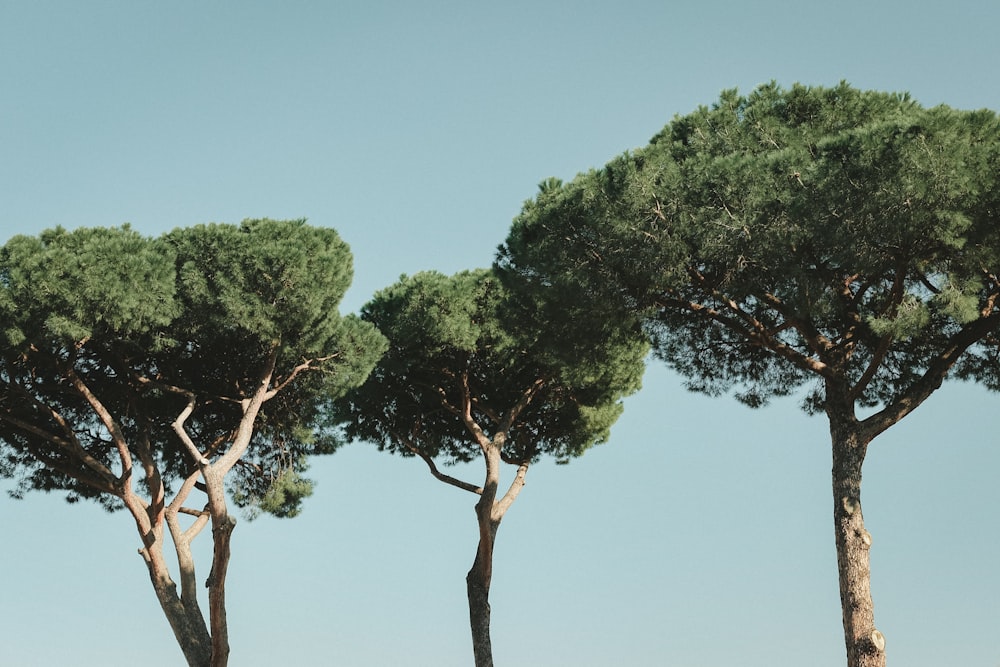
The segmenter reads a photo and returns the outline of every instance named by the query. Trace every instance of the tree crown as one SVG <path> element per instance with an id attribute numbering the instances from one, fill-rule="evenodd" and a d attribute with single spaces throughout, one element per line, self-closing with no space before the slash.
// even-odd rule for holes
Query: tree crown
<path id="1" fill-rule="evenodd" d="M 716 104 L 675 119 L 643 147 L 567 183 L 545 182 L 535 200 L 527 202 L 500 254 L 500 269 L 531 281 L 573 285 L 599 297 L 605 309 L 641 313 L 658 354 L 687 377 L 693 389 L 714 393 L 741 386 L 739 397 L 750 405 L 761 405 L 769 396 L 786 394 L 810 378 L 841 378 L 858 401 L 869 406 L 892 402 L 961 338 L 964 346 L 995 324 L 998 203 L 994 183 L 1000 159 L 1000 124 L 993 112 L 922 107 L 905 95 L 858 90 L 844 84 L 831 88 L 795 86 L 787 90 L 771 83 L 746 96 L 727 90 Z"/>
<path id="2" fill-rule="evenodd" d="M 115 445 L 120 436 L 149 475 L 153 469 L 167 482 L 188 477 L 194 464 L 172 427 L 190 401 L 194 406 L 186 426 L 211 458 L 222 453 L 238 426 L 246 399 L 266 380 L 274 391 L 259 415 L 250 449 L 237 465 L 231 487 L 238 502 L 280 515 L 293 515 L 310 487 L 300 476 L 307 455 L 331 452 L 336 442 L 321 422 L 326 402 L 363 381 L 385 344 L 371 325 L 339 314 L 336 308 L 352 277 L 349 250 L 334 230 L 310 227 L 302 221 L 249 220 L 239 225 L 205 225 L 175 230 L 158 238 L 144 238 L 128 227 L 46 231 L 37 237 L 13 237 L 0 252 L 0 312 L 6 325 L 0 341 L 0 437 L 3 443 L 3 474 L 18 477 L 20 491 L 65 489 L 71 498 L 96 498 L 112 508 L 127 477 Z"/>
<path id="3" fill-rule="evenodd" d="M 449 462 L 471 460 L 481 449 L 470 433 L 466 416 L 481 427 L 488 437 L 504 433 L 504 457 L 511 462 L 531 461 L 547 453 L 562 462 L 605 440 L 621 409 L 619 398 L 639 388 L 645 345 L 641 340 L 615 341 L 575 365 L 563 363 L 544 351 L 555 342 L 544 340 L 536 320 L 531 320 L 491 271 L 477 270 L 447 276 L 431 271 L 404 278 L 379 293 L 363 308 L 362 317 L 376 325 L 389 340 L 389 348 L 364 385 L 349 393 L 339 408 L 339 416 L 350 436 L 372 441 L 381 448 L 405 455 L 443 456 Z"/>

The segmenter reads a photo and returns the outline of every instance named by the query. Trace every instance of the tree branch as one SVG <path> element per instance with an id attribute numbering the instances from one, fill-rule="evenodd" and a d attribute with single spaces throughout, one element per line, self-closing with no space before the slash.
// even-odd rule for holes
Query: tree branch
<path id="1" fill-rule="evenodd" d="M 251 397 L 242 401 L 243 416 L 233 438 L 231 447 L 218 458 L 214 466 L 223 477 L 244 454 L 249 445 L 253 435 L 254 425 L 263 403 L 273 396 L 273 390 L 269 389 L 274 373 L 280 346 L 278 342 L 274 342 L 269 353 L 265 366 L 259 378 L 258 387 Z M 206 484 L 210 481 L 206 478 Z"/>
<path id="2" fill-rule="evenodd" d="M 777 334 L 791 326 L 795 329 L 813 352 L 820 355 L 831 347 L 832 343 L 807 321 L 803 321 L 787 308 L 784 303 L 778 296 L 768 292 L 764 292 L 759 295 L 760 299 L 780 314 L 786 321 L 777 327 L 769 330 L 765 329 L 763 334 L 772 339 Z"/>
<path id="3" fill-rule="evenodd" d="M 196 463 L 201 466 L 206 466 L 210 464 L 210 460 L 206 456 L 202 454 L 188 434 L 184 425 L 186 421 L 195 410 L 197 403 L 196 396 L 192 391 L 183 389 L 178 387 L 172 387 L 173 390 L 187 398 L 187 402 L 185 407 L 171 424 L 172 428 Z"/>
<path id="4" fill-rule="evenodd" d="M 44 452 L 32 449 L 31 455 L 45 465 L 98 491 L 115 496 L 119 496 L 119 490 L 117 486 L 117 481 L 112 474 L 109 479 L 101 476 L 95 478 L 84 474 L 78 467 L 69 465 L 52 457 Z"/>
<path id="5" fill-rule="evenodd" d="M 499 500 L 495 502 L 492 511 L 492 516 L 494 520 L 499 521 L 516 499 L 525 484 L 525 477 L 529 466 L 529 462 L 522 462 L 519 466 L 510 486 L 504 496 Z"/>
<path id="6" fill-rule="evenodd" d="M 914 410 L 928 398 L 941 384 L 947 374 L 964 352 L 1000 324 L 1000 312 L 994 312 L 988 316 L 978 319 L 966 325 L 951 339 L 951 343 L 932 360 L 922 376 L 887 406 L 862 421 L 861 426 L 873 438 L 884 431 Z"/>
<path id="7" fill-rule="evenodd" d="M 204 526 L 210 516 L 207 508 L 199 512 L 188 508 L 184 506 L 191 492 L 197 487 L 198 479 L 201 475 L 200 469 L 191 473 L 184 481 L 167 508 L 167 514 L 175 516 L 181 513 L 198 517 L 200 521 L 197 521 L 185 531 L 177 532 L 174 538 L 176 544 L 177 536 L 181 536 L 185 540 L 190 541 L 194 539 Z"/>
<path id="8" fill-rule="evenodd" d="M 796 366 L 809 372 L 815 373 L 827 379 L 834 375 L 827 365 L 818 359 L 803 354 L 789 345 L 769 335 L 765 326 L 746 313 L 730 300 L 727 307 L 739 314 L 741 320 L 747 321 L 752 327 L 742 326 L 720 311 L 697 302 L 671 298 L 667 299 L 661 298 L 656 305 L 662 308 L 678 308 L 702 316 L 707 317 L 754 344 L 769 350 L 788 360 Z"/>
<path id="9" fill-rule="evenodd" d="M 545 378 L 538 378 L 527 388 L 523 392 L 517 403 L 510 409 L 500 425 L 500 429 L 504 434 L 508 433 L 520 415 L 546 383 Z"/>
<path id="10" fill-rule="evenodd" d="M 117 421 L 98 398 L 94 394 L 74 369 L 70 368 L 67 372 L 67 377 L 80 395 L 87 401 L 111 436 L 118 452 L 122 467 L 122 472 L 118 482 L 124 486 L 123 492 L 131 488 L 131 476 L 133 463 L 131 454 L 126 440 Z"/>
<path id="11" fill-rule="evenodd" d="M 394 431 L 391 436 L 395 439 L 409 451 L 420 458 L 425 462 L 433 476 L 440 481 L 460 489 L 479 495 L 483 493 L 483 488 L 443 473 L 438 469 L 432 458 L 422 451 L 408 438 Z"/>
<path id="12" fill-rule="evenodd" d="M 472 434 L 476 441 L 484 451 L 491 443 L 490 438 L 485 433 L 472 414 L 472 401 L 471 390 L 469 384 L 468 371 L 463 371 L 459 380 L 462 400 L 461 417 L 468 431 Z"/>
<path id="13" fill-rule="evenodd" d="M 269 400 L 292 383 L 299 374 L 306 371 L 314 369 L 312 364 L 317 363 L 323 363 L 329 360 L 337 357 L 340 353 L 336 353 L 323 357 L 312 359 L 307 359 L 292 369 L 288 376 L 274 386 L 267 394 L 264 399 L 265 401 Z"/>
<path id="14" fill-rule="evenodd" d="M 55 445 L 71 457 L 76 459 L 97 475 L 97 479 L 91 478 L 73 470 L 73 468 L 59 462 L 35 448 L 29 446 L 29 450 L 35 457 L 67 475 L 99 491 L 120 497 L 120 480 L 108 466 L 88 452 L 81 444 L 75 432 L 64 417 L 55 409 L 41 401 L 17 382 L 13 381 L 8 385 L 18 395 L 41 411 L 47 413 L 63 432 L 65 438 L 7 413 L 0 414 L 0 418 L 28 433 L 32 434 Z"/>

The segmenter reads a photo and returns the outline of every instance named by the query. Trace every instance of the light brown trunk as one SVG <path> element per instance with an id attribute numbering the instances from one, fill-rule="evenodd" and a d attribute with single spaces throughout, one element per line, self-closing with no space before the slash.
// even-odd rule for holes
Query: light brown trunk
<path id="1" fill-rule="evenodd" d="M 486 509 L 487 516 L 485 524 L 480 516 L 480 531 L 481 535 L 474 563 L 466 577 L 474 656 L 476 667 L 493 667 L 492 649 L 490 631 L 491 610 L 489 600 L 493 552 L 496 533 L 499 526 L 499 521 L 493 521 L 488 518 L 489 509 Z M 477 505 L 477 515 L 482 513 Z"/>
<path id="2" fill-rule="evenodd" d="M 497 516 L 495 510 L 495 501 L 499 484 L 500 450 L 496 443 L 490 443 L 483 451 L 486 464 L 486 479 L 481 496 L 475 508 L 479 532 L 479 540 L 475 560 L 466 578 L 475 667 L 493 667 L 490 627 L 491 611 L 489 601 L 489 594 L 492 576 L 492 563 L 495 538 L 502 516 Z"/>
<path id="3" fill-rule="evenodd" d="M 156 547 L 140 550 L 146 562 L 152 584 L 157 598 L 187 662 L 190 667 L 212 667 L 212 640 L 196 602 L 193 608 L 178 596 L 176 585 L 170 577 L 162 558 L 162 553 L 156 553 Z"/>
<path id="4" fill-rule="evenodd" d="M 126 497 L 126 503 L 134 516 L 145 546 L 139 551 L 146 563 L 157 598 L 188 664 L 192 667 L 227 667 L 230 652 L 225 604 L 225 583 L 231 551 L 230 544 L 235 521 L 227 512 L 223 486 L 223 474 L 207 466 L 202 473 L 208 495 L 214 546 L 212 568 L 207 581 L 209 604 L 209 621 L 207 625 L 198 602 L 194 563 L 190 550 L 189 541 L 200 528 L 194 527 L 186 533 L 176 523 L 176 513 L 165 517 L 162 508 L 150 521 L 140 506 Z M 164 537 L 163 520 L 171 527 L 182 584 L 180 596 L 163 555 Z"/>
<path id="5" fill-rule="evenodd" d="M 230 653 L 227 618 L 225 602 L 225 585 L 231 553 L 231 536 L 236 523 L 235 519 L 228 514 L 223 483 L 224 473 L 220 473 L 211 467 L 203 471 L 212 522 L 213 552 L 212 567 L 207 580 L 212 648 L 212 656 L 211 667 L 227 667 Z"/>
<path id="6" fill-rule="evenodd" d="M 162 488 L 157 480 L 152 485 L 153 497 L 160 499 L 148 511 L 135 494 L 127 491 L 120 496 L 134 519 L 143 544 L 139 552 L 145 562 L 156 597 L 188 664 L 193 667 L 211 667 L 212 641 L 189 579 L 193 576 L 193 563 L 182 558 L 184 550 L 178 549 L 182 578 L 185 582 L 182 595 L 178 595 L 177 587 L 171 576 L 163 553 L 164 541 L 164 509 L 161 497 L 158 493 Z"/>
<path id="7" fill-rule="evenodd" d="M 866 437 L 854 416 L 852 402 L 831 397 L 828 387 L 827 411 L 830 422 L 833 456 L 832 476 L 834 503 L 834 521 L 840 589 L 848 667 L 886 667 L 885 639 L 875 626 L 874 611 L 870 582 L 870 551 L 872 539 L 864 524 L 861 502 L 862 469 L 870 437 Z"/>

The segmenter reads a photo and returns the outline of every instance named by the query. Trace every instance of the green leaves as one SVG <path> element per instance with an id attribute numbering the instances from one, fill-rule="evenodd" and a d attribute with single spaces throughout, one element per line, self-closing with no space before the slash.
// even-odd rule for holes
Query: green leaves
<path id="1" fill-rule="evenodd" d="M 175 299 L 173 255 L 125 226 L 120 228 L 80 230 L 72 233 L 58 227 L 35 237 L 18 236 L 10 240 L 0 252 L 0 272 L 5 290 L 3 301 L 4 319 L 9 323 L 6 332 L 9 343 L 14 344 L 39 337 L 57 339 L 67 343 L 78 341 L 101 332 L 114 332 L 120 335 L 138 336 L 163 326 L 175 317 L 179 309 Z"/>
<path id="2" fill-rule="evenodd" d="M 363 309 L 363 318 L 377 325 L 389 340 L 389 349 L 365 383 L 334 407 L 348 437 L 364 439 L 400 454 L 443 458 L 447 461 L 468 461 L 480 454 L 480 446 L 463 414 L 467 414 L 490 439 L 502 433 L 505 457 L 513 461 L 530 461 L 546 453 L 564 461 L 605 440 L 610 427 L 620 413 L 620 398 L 638 389 L 647 345 L 638 337 L 598 338 L 592 330 L 571 337 L 565 322 L 550 318 L 550 311 L 530 293 L 512 294 L 491 271 L 477 270 L 446 276 L 431 271 L 407 277 L 378 293 Z M 582 354 L 570 361 L 574 349 Z"/>
<path id="3" fill-rule="evenodd" d="M 581 325 L 638 315 L 653 338 L 658 355 L 690 378 L 692 388 L 713 393 L 737 388 L 748 403 L 757 405 L 835 366 L 853 382 L 863 404 L 891 401 L 899 389 L 900 368 L 921 369 L 947 346 L 950 335 L 993 310 L 998 256 L 996 175 L 1000 162 L 1000 123 L 993 112 L 964 112 L 942 107 L 925 110 L 905 95 L 856 90 L 845 83 L 829 89 L 769 84 L 745 96 L 726 90 L 716 104 L 675 119 L 646 146 L 564 184 L 547 183 L 535 200 L 526 203 L 499 255 L 498 266 L 505 280 L 556 288 L 554 293 Z M 579 293 L 595 303 L 593 318 L 579 304 Z"/>
<path id="4" fill-rule="evenodd" d="M 5 474 L 21 476 L 22 489 L 65 489 L 75 496 L 101 496 L 122 482 L 115 478 L 127 467 L 112 440 L 110 418 L 124 439 L 130 461 L 150 464 L 166 482 L 189 476 L 193 460 L 173 431 L 173 423 L 190 401 L 193 409 L 184 426 L 209 459 L 226 450 L 243 418 L 242 404 L 265 382 L 272 392 L 256 421 L 253 439 L 234 479 L 239 502 L 292 517 L 309 486 L 299 475 L 308 455 L 332 452 L 336 444 L 326 428 L 326 406 L 331 400 L 364 381 L 386 344 L 372 324 L 338 314 L 338 305 L 351 280 L 351 255 L 334 230 L 311 227 L 300 221 L 249 220 L 239 225 L 198 225 L 149 240 L 129 228 L 52 230 L 35 237 L 15 237 L 0 252 L 0 313 L 5 324 L 0 342 L 0 430 Z"/>
<path id="5" fill-rule="evenodd" d="M 191 326 L 211 325 L 219 329 L 237 327 L 260 340 L 283 340 L 292 335 L 295 345 L 302 345 L 309 351 L 316 351 L 334 334 L 336 319 L 327 315 L 337 307 L 351 281 L 352 267 L 349 251 L 334 230 L 309 227 L 303 221 L 247 220 L 238 227 L 227 225 L 203 225 L 173 231 L 165 238 L 177 253 L 179 282 Z"/>

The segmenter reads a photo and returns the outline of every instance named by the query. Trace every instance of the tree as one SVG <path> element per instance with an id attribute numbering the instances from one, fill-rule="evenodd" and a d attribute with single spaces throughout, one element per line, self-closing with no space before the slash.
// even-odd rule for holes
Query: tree
<path id="1" fill-rule="evenodd" d="M 622 409 L 619 399 L 639 388 L 647 344 L 634 330 L 604 340 L 601 347 L 592 344 L 592 334 L 556 341 L 545 328 L 545 318 L 525 316 L 528 303 L 505 291 L 490 271 L 480 270 L 446 276 L 432 272 L 406 277 L 378 294 L 362 309 L 362 318 L 375 324 L 389 340 L 389 348 L 364 385 L 349 393 L 334 409 L 348 436 L 375 443 L 381 450 L 422 459 L 437 480 L 479 496 L 475 509 L 480 534 L 475 558 L 466 580 L 476 667 L 492 665 L 489 594 L 492 576 L 494 544 L 501 521 L 521 491 L 530 464 L 548 454 L 563 463 L 604 441 Z M 482 484 L 463 481 L 441 471 L 435 462 L 468 462 L 480 457 L 486 467 Z M 516 471 L 505 491 L 501 493 L 501 464 L 512 465 Z M 571 354 L 577 355 L 573 363 L 562 360 Z"/>
<path id="2" fill-rule="evenodd" d="M 996 176 L 1000 162 L 1000 125 L 992 111 L 963 112 L 944 107 L 925 109 L 905 95 L 860 91 L 843 84 L 832 88 L 795 87 L 785 90 L 772 83 L 744 96 L 730 90 L 713 106 L 673 120 L 643 148 L 564 184 L 549 180 L 520 213 L 498 258 L 498 270 L 510 282 L 556 285 L 594 295 L 602 318 L 619 311 L 642 316 L 658 357 L 684 375 L 691 388 L 714 395 L 735 388 L 737 398 L 753 407 L 810 385 L 804 408 L 827 415 L 832 439 L 835 534 L 848 665 L 885 665 L 885 639 L 875 625 L 869 577 L 871 539 L 861 512 L 862 465 L 871 440 L 921 405 L 957 365 L 971 376 L 997 364 L 984 345 L 1000 321 Z"/>
<path id="3" fill-rule="evenodd" d="M 51 231 L 11 239 L 0 251 L 0 475 L 16 479 L 15 497 L 32 490 L 66 492 L 68 500 L 94 499 L 109 510 L 125 510 L 135 522 L 142 544 L 140 550 L 156 595 L 189 665 L 221 666 L 229 659 L 224 587 L 235 520 L 228 510 L 226 480 L 236 504 L 250 510 L 294 517 L 312 485 L 302 474 L 308 455 L 332 453 L 337 442 L 322 420 L 328 402 L 365 379 L 385 344 L 372 325 L 338 314 L 337 307 L 352 278 L 350 251 L 333 230 L 309 227 L 302 221 L 249 220 L 239 225 L 202 225 L 147 239 L 128 227 Z M 210 524 L 214 545 L 208 587 L 208 623 L 199 606 L 192 541 Z M 171 538 L 181 584 L 179 593 L 168 566 L 165 535 Z"/>

